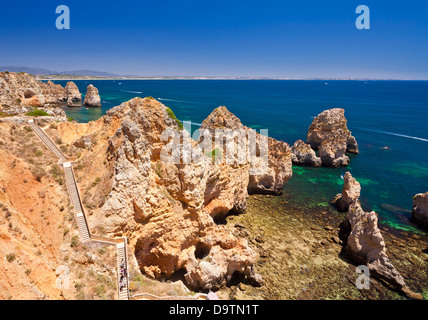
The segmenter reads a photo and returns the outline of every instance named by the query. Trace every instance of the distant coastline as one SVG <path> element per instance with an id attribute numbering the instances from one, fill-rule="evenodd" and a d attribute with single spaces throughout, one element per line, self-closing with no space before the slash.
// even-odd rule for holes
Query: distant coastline
<path id="1" fill-rule="evenodd" d="M 428 81 L 428 79 L 375 79 L 333 78 L 285 78 L 253 77 L 159 77 L 140 77 L 136 78 L 118 77 L 117 78 L 113 77 L 106 78 L 104 77 L 78 77 L 80 76 L 72 77 L 40 77 L 36 75 L 35 76 L 36 79 L 42 81 L 56 80 L 63 81 L 95 80 L 249 80 L 263 80 L 294 81 L 423 81 Z"/>

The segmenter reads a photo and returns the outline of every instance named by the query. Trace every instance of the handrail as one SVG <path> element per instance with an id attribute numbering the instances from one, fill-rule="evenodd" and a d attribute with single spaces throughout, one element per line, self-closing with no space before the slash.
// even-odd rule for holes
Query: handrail
<path id="1" fill-rule="evenodd" d="M 86 213 L 85 215 L 83 204 L 81 200 L 80 191 L 77 184 L 75 177 L 74 171 L 71 165 L 70 168 L 69 166 L 72 175 L 73 183 L 76 189 L 79 202 L 81 211 L 82 211 L 83 217 L 86 227 L 89 237 L 92 238 L 88 222 L 86 218 Z M 66 169 L 65 167 L 64 170 Z M 67 187 L 68 189 L 68 184 Z"/>
<path id="2" fill-rule="evenodd" d="M 91 242 L 107 243 L 108 244 L 116 245 L 124 243 L 124 251 L 125 257 L 127 278 L 126 285 L 126 289 L 127 299 L 129 299 L 129 276 L 127 246 L 127 237 L 119 238 L 109 238 L 95 235 L 91 234 L 81 198 L 79 188 L 77 184 L 73 168 L 71 162 L 66 162 L 62 164 L 64 168 L 64 174 L 66 169 L 70 169 L 72 181 L 76 191 L 79 203 L 80 209 L 82 213 L 88 235 Z M 34 119 L 29 120 L 30 125 L 45 145 L 56 155 L 57 155 L 48 143 L 46 143 L 45 139 L 51 143 L 56 150 L 64 159 L 60 159 L 67 161 L 69 160 L 61 151 L 56 145 L 40 127 L 35 123 Z M 71 191 L 67 182 L 66 185 L 67 189 L 71 199 Z M 75 214 L 77 218 L 77 212 L 75 207 L 74 210 Z M 121 291 L 119 288 L 118 293 L 119 297 Z M 69 163 L 70 165 L 65 166 L 66 163 Z M 119 268 L 117 272 L 119 278 Z M 76 220 L 79 228 L 79 226 L 77 219 Z M 41 134 L 37 131 L 40 130 Z M 66 178 L 67 181 L 67 175 Z"/>

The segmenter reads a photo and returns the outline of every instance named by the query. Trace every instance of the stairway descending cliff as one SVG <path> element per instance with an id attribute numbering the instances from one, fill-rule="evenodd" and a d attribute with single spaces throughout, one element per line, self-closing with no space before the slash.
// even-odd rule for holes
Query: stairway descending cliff
<path id="1" fill-rule="evenodd" d="M 87 223 L 86 218 L 83 212 L 83 208 L 76 183 L 73 171 L 71 167 L 71 163 L 67 162 L 63 164 L 65 175 L 67 188 L 70 196 L 72 205 L 73 205 L 78 227 L 80 236 L 83 244 L 84 243 L 91 241 L 89 228 Z"/>
<path id="2" fill-rule="evenodd" d="M 59 162 L 64 168 L 66 184 L 67 188 L 74 210 L 80 236 L 82 243 L 87 243 L 91 242 L 96 243 L 101 243 L 116 246 L 117 256 L 118 293 L 119 300 L 129 300 L 129 275 L 128 268 L 127 245 L 127 238 L 114 239 L 97 236 L 90 233 L 79 191 L 72 167 L 72 164 L 62 152 L 33 120 L 29 120 L 29 124 L 37 135 L 54 154 L 59 158 Z"/>

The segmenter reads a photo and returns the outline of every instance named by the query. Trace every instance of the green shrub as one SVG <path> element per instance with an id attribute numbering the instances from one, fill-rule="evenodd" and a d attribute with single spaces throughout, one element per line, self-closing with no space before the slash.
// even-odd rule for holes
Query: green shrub
<path id="1" fill-rule="evenodd" d="M 69 116 L 67 116 L 67 118 L 68 122 L 72 122 L 76 120 L 75 119 Z"/>
<path id="2" fill-rule="evenodd" d="M 36 108 L 32 111 L 25 114 L 28 116 L 38 117 L 41 116 L 51 116 L 48 113 L 42 110 L 40 110 Z"/>
<path id="3" fill-rule="evenodd" d="M 70 246 L 73 247 L 77 246 L 79 242 L 79 240 L 77 235 L 76 235 L 72 237 Z"/>
<path id="4" fill-rule="evenodd" d="M 16 255 L 13 253 L 11 253 L 6 256 L 6 260 L 10 263 L 14 261 L 16 259 Z"/>
<path id="5" fill-rule="evenodd" d="M 168 115 L 171 119 L 175 120 L 180 130 L 184 129 L 183 128 L 183 125 L 181 121 L 177 118 L 172 110 L 168 107 L 166 107 L 166 112 L 167 110 Z"/>

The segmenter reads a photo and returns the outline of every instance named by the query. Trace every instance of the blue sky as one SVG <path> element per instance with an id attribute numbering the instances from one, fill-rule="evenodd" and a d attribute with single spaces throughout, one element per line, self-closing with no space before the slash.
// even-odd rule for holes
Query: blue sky
<path id="1" fill-rule="evenodd" d="M 428 79 L 428 1 L 417 0 L 397 1 L 371 0 L 323 0 L 275 1 L 205 0 L 101 1 L 59 0 L 29 1 L 15 0 L 2 2 L 0 9 L 0 65 L 39 67 L 58 71 L 88 69 L 123 74 L 183 76 L 210 76 L 289 77 L 310 78 L 314 77 Z M 366 4 L 371 10 L 371 30 L 358 30 L 355 26 L 356 6 Z M 57 16 L 55 10 L 58 5 L 68 5 L 71 12 L 71 30 L 56 30 L 55 23 Z"/>

